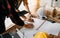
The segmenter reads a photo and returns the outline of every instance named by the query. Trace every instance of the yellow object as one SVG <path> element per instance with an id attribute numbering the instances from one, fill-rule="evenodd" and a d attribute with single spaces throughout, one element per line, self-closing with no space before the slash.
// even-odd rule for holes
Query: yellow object
<path id="1" fill-rule="evenodd" d="M 49 38 L 49 35 L 45 32 L 39 32 L 33 37 L 36 38 Z"/>

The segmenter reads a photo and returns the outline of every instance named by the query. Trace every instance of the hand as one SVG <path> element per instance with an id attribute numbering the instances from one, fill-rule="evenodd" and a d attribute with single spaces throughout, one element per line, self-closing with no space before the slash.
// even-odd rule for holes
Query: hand
<path id="1" fill-rule="evenodd" d="M 26 21 L 33 22 L 35 21 L 31 18 L 27 18 L 29 19 Z"/>
<path id="2" fill-rule="evenodd" d="M 32 24 L 27 24 L 23 26 L 26 28 L 33 28 L 35 26 Z"/>

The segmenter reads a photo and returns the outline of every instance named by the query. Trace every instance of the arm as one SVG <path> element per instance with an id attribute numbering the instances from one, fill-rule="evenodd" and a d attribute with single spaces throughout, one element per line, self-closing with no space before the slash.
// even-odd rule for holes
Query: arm
<path id="1" fill-rule="evenodd" d="M 36 13 L 37 11 L 40 7 L 40 0 L 36 0 L 36 2 L 34 10 Z"/>
<path id="2" fill-rule="evenodd" d="M 29 11 L 28 1 L 27 0 L 23 0 L 24 5 L 27 10 L 28 10 L 29 14 L 31 14 L 30 9 Z"/>

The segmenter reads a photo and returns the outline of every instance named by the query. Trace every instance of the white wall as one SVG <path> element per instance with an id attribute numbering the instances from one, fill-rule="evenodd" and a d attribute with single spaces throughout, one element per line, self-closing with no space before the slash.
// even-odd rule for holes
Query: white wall
<path id="1" fill-rule="evenodd" d="M 58 7 L 60 7 L 60 0 L 57 1 L 53 0 L 53 6 Z"/>
<path id="2" fill-rule="evenodd" d="M 28 0 L 28 4 L 29 4 L 30 11 L 33 11 L 36 3 L 36 0 Z M 40 4 L 41 6 L 45 4 L 48 6 L 46 7 L 50 7 L 51 5 L 52 0 L 40 0 Z M 55 0 L 53 0 L 53 6 L 55 6 L 60 7 L 60 0 L 58 0 L 56 3 Z M 24 10 L 25 8 L 23 4 L 21 4 L 21 7 L 20 5 L 19 10 Z"/>
<path id="3" fill-rule="evenodd" d="M 37 1 L 33 0 L 28 0 L 28 4 L 30 9 L 30 11 L 32 11 L 35 5 L 35 2 Z M 19 10 L 26 10 L 23 4 L 23 2 L 19 8 Z"/>

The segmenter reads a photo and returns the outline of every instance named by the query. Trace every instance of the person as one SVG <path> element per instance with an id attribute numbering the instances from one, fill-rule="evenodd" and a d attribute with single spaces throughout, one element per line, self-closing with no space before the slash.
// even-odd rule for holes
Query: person
<path id="1" fill-rule="evenodd" d="M 0 34 L 4 32 L 5 30 L 5 23 L 4 25 L 6 14 L 7 16 L 5 8 L 6 6 L 5 7 L 2 5 L 2 1 L 4 0 L 0 0 Z M 6 3 L 5 2 L 5 4 L 6 4 Z"/>
<path id="2" fill-rule="evenodd" d="M 13 23 L 17 24 L 17 25 L 22 27 L 23 25 L 24 27 L 24 22 L 20 19 L 17 12 L 16 13 L 15 9 L 14 5 L 15 7 L 14 2 L 16 0 L 0 0 L 0 34 L 1 34 L 6 31 L 5 25 L 4 21 L 5 23 L 5 19 L 6 15 L 7 17 L 11 17 L 9 18 L 11 19 Z"/>
<path id="3" fill-rule="evenodd" d="M 16 11 L 19 15 L 20 16 L 26 21 L 27 19 L 27 22 L 30 18 L 31 21 L 30 16 L 32 16 L 30 11 L 29 8 L 28 4 L 28 0 L 15 0 L 17 1 L 13 1 L 15 2 L 15 6 L 14 6 Z M 18 10 L 18 9 L 22 2 L 23 2 L 23 4 L 27 10 L 28 11 L 29 15 L 28 13 L 29 18 L 28 18 L 25 16 L 23 15 L 27 13 L 26 11 L 26 13 L 22 12 L 22 14 L 20 10 Z"/>
<path id="4" fill-rule="evenodd" d="M 22 26 L 26 24 L 23 23 L 24 21 L 21 20 L 19 17 L 19 13 L 20 13 L 20 16 L 23 16 L 24 15 L 24 12 L 26 12 L 27 13 L 27 11 L 22 11 L 21 12 L 18 10 L 18 8 L 20 4 L 18 3 L 20 1 L 16 2 L 16 6 L 15 6 L 15 3 L 12 3 L 18 0 L 14 0 L 14 1 L 10 0 L 8 1 L 10 4 L 11 5 L 11 10 L 10 10 L 11 14 L 9 14 L 9 16 L 14 24 L 14 23 L 18 25 L 21 25 Z M 24 5 L 26 6 L 27 5 L 27 0 L 24 1 Z M 30 26 L 33 27 L 33 25 L 26 25 L 26 26 Z M 28 8 L 28 10 L 29 10 L 28 5 L 27 8 Z M 17 2 L 19 5 L 17 5 Z M 20 2 L 21 3 L 22 0 Z M 16 10 L 18 10 L 18 12 Z M 30 13 L 29 11 L 28 12 Z M 13 14 L 11 15 L 11 14 Z M 16 14 L 18 14 L 16 15 Z M 19 20 L 20 19 L 20 21 Z M 15 22 L 15 21 L 17 21 Z M 26 3 L 26 4 L 25 3 Z M 9 7 L 10 8 L 10 7 Z M 20 22 L 21 22 L 21 23 Z"/>
<path id="5" fill-rule="evenodd" d="M 10 4 L 13 8 L 11 10 L 14 10 L 18 14 L 17 16 L 19 17 L 18 15 L 19 15 L 20 12 L 20 16 L 24 16 L 25 13 L 27 13 L 27 11 L 24 10 L 23 11 L 20 11 L 18 9 L 19 6 L 17 5 L 15 6 L 15 3 L 12 2 L 15 2 L 15 0 L 13 1 L 10 0 L 9 2 L 10 2 Z M 24 24 L 19 22 L 19 20 L 17 19 L 16 15 L 13 15 L 13 17 L 10 17 L 12 21 L 16 21 L 16 23 L 18 26 L 19 24 Z M 24 1 L 24 5 L 26 6 L 27 9 L 28 9 L 28 13 L 31 14 L 29 9 L 29 10 L 28 5 L 27 5 L 28 3 L 27 3 L 27 0 Z M 34 27 L 33 24 L 29 24 L 23 27 L 25 27 L 27 26 L 27 27 L 30 27 L 31 28 L 31 27 Z M 20 2 L 21 3 L 22 0 Z M 18 12 L 16 10 L 18 10 Z M 26 12 L 24 13 L 24 12 Z M 18 2 L 19 2 L 19 1 Z M 13 3 L 13 4 L 12 3 Z M 17 4 L 17 3 L 16 3 Z M 14 6 L 15 6 L 15 7 Z M 14 9 L 15 9 L 15 10 Z M 16 19 L 15 18 L 16 18 Z M 15 19 L 15 20 L 14 19 Z M 13 23 L 14 23 L 14 22 Z"/>

